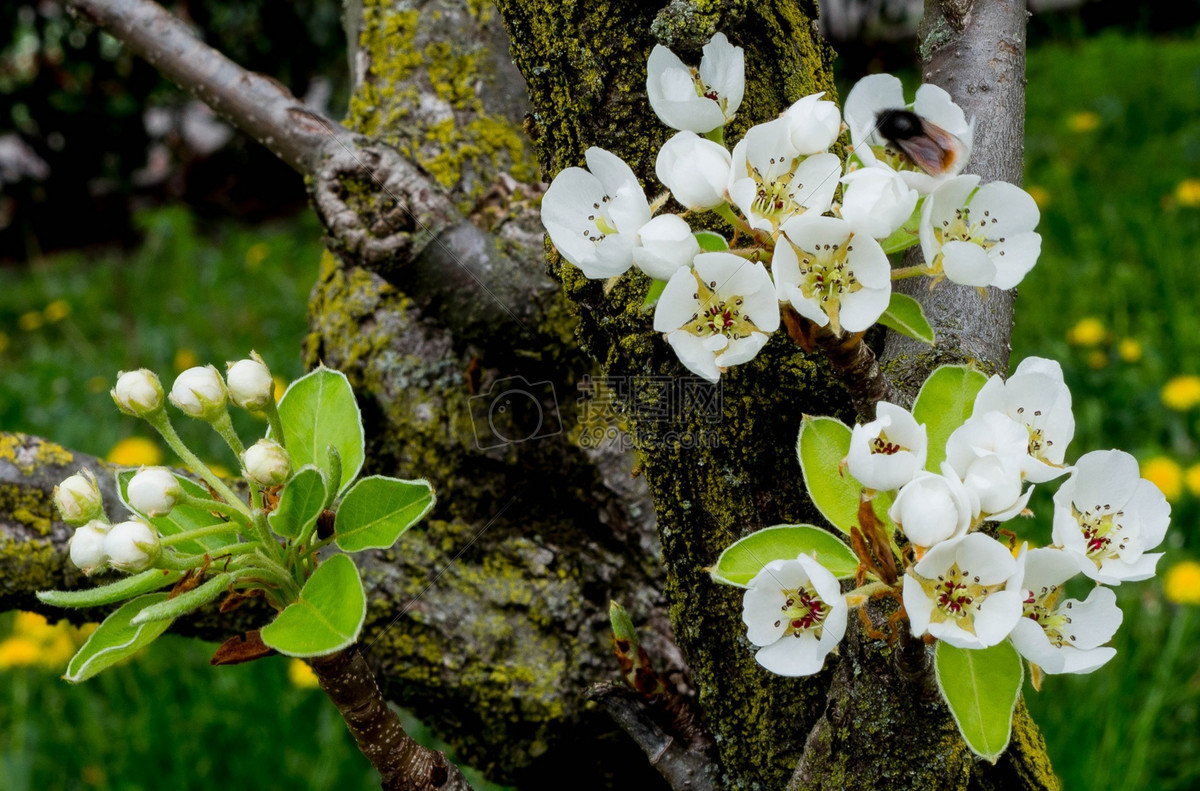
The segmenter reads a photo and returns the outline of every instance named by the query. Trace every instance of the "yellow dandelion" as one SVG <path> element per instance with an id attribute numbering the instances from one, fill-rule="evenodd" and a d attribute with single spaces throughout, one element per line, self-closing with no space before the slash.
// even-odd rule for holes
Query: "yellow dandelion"
<path id="1" fill-rule="evenodd" d="M 1095 346 L 1103 342 L 1107 335 L 1107 329 L 1098 317 L 1085 317 L 1076 323 L 1067 333 L 1067 342 L 1073 345 L 1088 347 Z"/>
<path id="2" fill-rule="evenodd" d="M 277 375 L 273 376 L 274 388 L 274 397 L 277 404 L 282 398 L 288 386 L 288 382 L 283 378 Z"/>
<path id="3" fill-rule="evenodd" d="M 181 348 L 174 354 L 173 364 L 174 368 L 177 372 L 181 372 L 199 365 L 199 360 L 195 352 L 187 348 Z"/>
<path id="4" fill-rule="evenodd" d="M 1099 127 L 1101 119 L 1097 113 L 1090 111 L 1083 111 L 1072 114 L 1068 119 L 1068 126 L 1071 131 L 1078 133 L 1084 133 L 1092 131 Z"/>
<path id="5" fill-rule="evenodd" d="M 1161 397 L 1165 406 L 1176 411 L 1187 411 L 1200 404 L 1200 376 L 1187 374 L 1175 376 L 1162 387 Z"/>
<path id="6" fill-rule="evenodd" d="M 1184 484 L 1188 491 L 1195 497 L 1200 498 L 1200 462 L 1187 468 L 1184 474 Z"/>
<path id="7" fill-rule="evenodd" d="M 31 332 L 36 330 L 43 326 L 44 320 L 42 313 L 39 311 L 29 311 L 18 318 L 18 325 L 23 331 Z"/>
<path id="8" fill-rule="evenodd" d="M 67 301 L 61 299 L 52 301 L 43 311 L 45 319 L 48 323 L 57 323 L 71 314 L 71 306 Z"/>
<path id="9" fill-rule="evenodd" d="M 145 437 L 134 436 L 123 439 L 116 443 L 106 456 L 107 461 L 122 466 L 151 466 L 161 464 L 164 459 L 164 454 L 160 447 L 155 441 Z"/>
<path id="10" fill-rule="evenodd" d="M 1025 188 L 1028 193 L 1035 201 L 1039 209 L 1044 209 L 1050 202 L 1050 194 L 1047 189 L 1038 185 L 1030 185 Z"/>
<path id="11" fill-rule="evenodd" d="M 40 639 L 48 632 L 53 630 L 44 616 L 33 612 L 19 611 L 14 618 L 13 633 L 35 639 Z"/>
<path id="12" fill-rule="evenodd" d="M 1097 349 L 1091 351 L 1088 355 L 1086 361 L 1088 366 L 1094 370 L 1102 370 L 1108 363 L 1108 355 L 1102 350 Z"/>
<path id="13" fill-rule="evenodd" d="M 1171 458 L 1163 456 L 1157 456 L 1144 461 L 1141 466 L 1141 476 L 1154 484 L 1161 490 L 1168 501 L 1174 503 L 1181 497 L 1183 491 L 1184 479 L 1183 471 L 1180 465 Z"/>
<path id="14" fill-rule="evenodd" d="M 252 270 L 257 269 L 269 255 L 270 249 L 268 245 L 260 242 L 253 245 L 247 249 L 245 256 L 245 263 L 247 267 Z"/>
<path id="15" fill-rule="evenodd" d="M 36 665 L 39 661 L 40 649 L 37 642 L 27 637 L 19 636 L 12 636 L 0 642 L 0 670 L 16 667 Z"/>
<path id="16" fill-rule="evenodd" d="M 108 377 L 102 376 L 93 376 L 87 380 L 86 385 L 87 390 L 91 393 L 101 393 L 107 391 L 110 387 L 110 383 Z"/>
<path id="17" fill-rule="evenodd" d="M 1120 340 L 1117 347 L 1117 351 L 1120 358 L 1127 363 L 1134 363 L 1139 361 L 1143 355 L 1143 348 L 1139 341 L 1135 339 L 1126 337 Z"/>
<path id="18" fill-rule="evenodd" d="M 1192 208 L 1200 207 L 1200 179 L 1185 179 L 1176 186 L 1174 193 L 1174 197 L 1179 205 Z"/>
<path id="19" fill-rule="evenodd" d="M 220 478 L 225 479 L 232 479 L 233 474 L 228 467 L 219 463 L 210 463 L 208 466 L 213 473 Z"/>
<path id="20" fill-rule="evenodd" d="M 294 658 L 289 661 L 288 668 L 288 677 L 291 684 L 300 689 L 309 689 L 318 687 L 319 683 L 317 677 L 309 665 L 302 660 Z"/>
<path id="21" fill-rule="evenodd" d="M 1168 600 L 1179 604 L 1200 605 L 1200 563 L 1192 560 L 1188 560 L 1174 564 L 1166 571 L 1164 583 L 1164 591 Z"/>
<path id="22" fill-rule="evenodd" d="M 7 348 L 9 344 L 9 340 L 7 334 L 0 332 L 0 353 L 3 353 Z"/>

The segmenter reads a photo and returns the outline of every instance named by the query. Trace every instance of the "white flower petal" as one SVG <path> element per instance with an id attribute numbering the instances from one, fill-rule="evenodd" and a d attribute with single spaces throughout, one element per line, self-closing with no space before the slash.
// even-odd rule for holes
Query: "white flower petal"
<path id="1" fill-rule="evenodd" d="M 972 220 L 976 222 L 985 221 L 988 239 L 997 239 L 1031 231 L 1036 227 L 1040 217 L 1040 212 L 1033 198 L 1021 188 L 1005 182 L 993 181 L 981 186 L 971 199 L 970 206 Z"/>
<path id="2" fill-rule="evenodd" d="M 941 248 L 943 270 L 947 278 L 953 282 L 968 286 L 985 287 L 989 285 L 996 279 L 997 273 L 995 264 L 981 246 L 973 243 L 955 240 L 947 243 Z"/>

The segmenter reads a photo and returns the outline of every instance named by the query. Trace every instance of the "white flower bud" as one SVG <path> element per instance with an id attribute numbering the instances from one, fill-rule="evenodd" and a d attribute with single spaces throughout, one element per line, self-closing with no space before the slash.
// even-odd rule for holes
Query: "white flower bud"
<path id="1" fill-rule="evenodd" d="M 93 474 L 85 469 L 61 482 L 54 490 L 54 500 L 60 514 L 66 523 L 77 526 L 99 517 L 102 511 L 102 497 Z"/>
<path id="2" fill-rule="evenodd" d="M 948 465 L 943 462 L 941 475 L 921 471 L 900 490 L 889 511 L 890 518 L 898 524 L 911 542 L 922 547 L 931 547 L 949 539 L 966 535 L 972 521 L 979 512 L 978 502 L 955 475 Z"/>
<path id="3" fill-rule="evenodd" d="M 133 520 L 115 524 L 104 537 L 103 548 L 110 564 L 115 568 L 130 573 L 141 572 L 150 566 L 160 551 L 159 539 L 154 529 L 144 521 Z"/>
<path id="4" fill-rule="evenodd" d="M 245 451 L 241 458 L 246 479 L 260 486 L 275 486 L 284 483 L 291 474 L 291 462 L 286 450 L 277 442 L 265 439 L 259 441 Z"/>
<path id="5" fill-rule="evenodd" d="M 69 543 L 69 556 L 73 564 L 88 574 L 104 567 L 109 559 L 105 549 L 106 535 L 109 529 L 109 525 L 99 520 L 94 520 L 77 528 Z"/>
<path id="6" fill-rule="evenodd" d="M 151 370 L 144 369 L 128 372 L 119 372 L 116 386 L 109 392 L 117 406 L 122 412 L 137 417 L 145 417 L 162 409 L 164 392 L 158 377 Z"/>
<path id="7" fill-rule="evenodd" d="M 169 396 L 172 403 L 182 411 L 192 417 L 212 421 L 224 411 L 227 397 L 226 386 L 219 373 L 213 365 L 194 367 L 186 370 L 177 377 L 173 385 Z"/>
<path id="8" fill-rule="evenodd" d="M 681 131 L 667 141 L 659 151 L 655 167 L 657 177 L 670 190 L 677 201 L 691 210 L 711 209 L 726 202 L 726 189 L 732 165 L 731 155 L 723 146 L 689 131 Z"/>
<path id="9" fill-rule="evenodd" d="M 251 352 L 251 358 L 227 364 L 226 379 L 230 398 L 235 405 L 252 412 L 261 412 L 274 400 L 274 381 L 269 369 L 257 353 Z"/>
<path id="10" fill-rule="evenodd" d="M 167 469 L 160 466 L 140 469 L 130 481 L 127 488 L 127 498 L 130 506 L 140 513 L 152 517 L 164 516 L 187 497 L 178 479 Z"/>

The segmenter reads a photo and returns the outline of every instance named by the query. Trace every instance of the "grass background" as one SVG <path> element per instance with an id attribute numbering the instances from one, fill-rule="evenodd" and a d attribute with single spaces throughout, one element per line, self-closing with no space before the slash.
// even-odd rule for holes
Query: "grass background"
<path id="1" fill-rule="evenodd" d="M 1197 556 L 1198 495 L 1183 484 L 1183 470 L 1199 463 L 1197 411 L 1165 409 L 1160 390 L 1174 375 L 1200 373 L 1200 181 L 1190 193 L 1187 181 L 1200 179 L 1200 39 L 1106 34 L 1084 41 L 1033 46 L 1028 57 L 1027 186 L 1042 206 L 1043 258 L 1019 290 L 1013 361 L 1036 354 L 1061 360 L 1075 399 L 1077 431 L 1068 459 L 1094 449 L 1120 447 L 1156 464 L 1154 478 L 1173 496 L 1174 518 L 1160 572 Z M 107 394 L 117 370 L 145 365 L 161 373 L 242 356 L 255 347 L 283 377 L 297 377 L 306 298 L 320 259 L 319 230 L 309 215 L 255 229 L 228 223 L 198 229 L 185 209 L 168 207 L 139 216 L 146 242 L 133 253 L 66 254 L 0 273 L 0 427 L 50 436 L 72 447 L 105 456 L 122 437 L 143 432 L 136 421 L 118 417 Z M 45 666 L 10 661 L 0 673 L 0 786 L 8 790 L 201 788 L 228 781 L 244 786 L 346 789 L 378 787 L 332 710 L 317 691 L 289 682 L 287 662 L 279 658 L 216 671 L 206 666 L 211 647 L 167 636 L 142 656 L 81 687 L 69 687 Z M 1046 735 L 1054 765 L 1068 789 L 1186 789 L 1200 786 L 1198 624 L 1193 607 L 1167 600 L 1161 578 L 1117 589 L 1126 621 L 1116 638 L 1117 658 L 1093 675 L 1046 678 L 1041 694 L 1027 688 L 1027 702 Z M 1034 496 L 1039 519 L 1020 528 L 1027 535 L 1048 535 L 1049 498 Z M 218 459 L 227 450 L 193 425 L 184 437 Z M 14 629 L 12 614 L 0 616 L 0 640 Z"/>

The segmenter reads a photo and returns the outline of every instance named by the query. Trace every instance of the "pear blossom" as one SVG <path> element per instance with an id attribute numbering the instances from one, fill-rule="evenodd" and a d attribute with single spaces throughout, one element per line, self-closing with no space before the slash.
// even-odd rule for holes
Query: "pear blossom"
<path id="1" fill-rule="evenodd" d="M 997 644 L 1007 637 L 1022 616 L 1022 586 L 1024 558 L 1016 559 L 1004 545 L 982 532 L 970 534 L 939 543 L 929 549 L 918 563 L 907 571 L 903 582 L 902 597 L 915 637 L 927 633 L 958 648 L 986 648 Z"/>
<path id="2" fill-rule="evenodd" d="M 677 215 L 665 214 L 652 219 L 642 227 L 638 235 L 641 245 L 633 249 L 633 259 L 638 268 L 656 280 L 667 281 L 678 269 L 690 266 L 695 256 L 700 253 L 701 249 L 687 222 Z"/>
<path id="3" fill-rule="evenodd" d="M 1117 650 L 1101 645 L 1111 639 L 1122 622 L 1123 614 L 1111 589 L 1099 586 L 1093 588 L 1085 600 L 1063 599 L 1065 582 L 1080 572 L 1078 562 L 1064 551 L 1053 547 L 1030 550 L 1025 564 L 1023 615 L 1009 637 L 1020 654 L 1047 673 L 1088 673 L 1098 668 L 1115 656 Z"/>
<path id="4" fill-rule="evenodd" d="M 284 447 L 274 440 L 263 439 L 246 449 L 241 458 L 244 472 L 248 480 L 260 486 L 276 486 L 284 483 L 291 476 L 291 460 Z"/>
<path id="5" fill-rule="evenodd" d="M 617 156 L 596 146 L 584 152 L 588 169 L 574 167 L 566 168 L 555 177 L 542 200 L 541 219 L 552 242 L 563 257 L 593 279 L 604 279 L 622 274 L 631 267 L 638 232 L 651 218 L 651 210 L 639 182 L 630 167 Z"/>
<path id="6" fill-rule="evenodd" d="M 731 155 L 725 147 L 713 141 L 701 137 L 690 131 L 681 131 L 668 140 L 661 148 L 656 159 L 655 169 L 658 179 L 667 187 L 678 202 L 691 210 L 708 210 L 725 203 L 732 162 Z"/>
<path id="7" fill-rule="evenodd" d="M 992 411 L 1001 412 L 1025 427 L 1028 433 L 1027 451 L 1031 461 L 1027 463 L 1027 479 L 1037 483 L 1049 481 L 1068 471 L 1064 465 L 1065 451 L 1073 437 L 1075 425 L 1071 394 L 1064 381 L 1061 367 L 1057 361 L 1038 357 L 1031 357 L 1022 361 L 1007 382 L 997 376 L 991 377 L 977 395 L 974 406 L 975 414 Z"/>
<path id="8" fill-rule="evenodd" d="M 670 49 L 656 44 L 647 62 L 647 96 L 652 108 L 663 123 L 674 129 L 705 133 L 723 126 L 734 116 L 743 99 L 745 78 L 744 53 L 742 49 L 731 44 L 723 33 L 716 33 L 704 47 L 698 70 L 687 66 Z"/>
<path id="9" fill-rule="evenodd" d="M 108 562 L 108 556 L 104 549 L 106 536 L 110 528 L 109 524 L 100 520 L 93 520 L 76 528 L 69 542 L 69 556 L 72 563 L 86 574 L 90 574 L 106 566 Z"/>
<path id="10" fill-rule="evenodd" d="M 805 156 L 825 152 L 833 145 L 841 131 L 841 115 L 835 102 L 820 99 L 825 93 L 821 92 L 803 97 L 791 105 L 782 115 L 788 124 L 791 141 L 798 154 Z"/>
<path id="11" fill-rule="evenodd" d="M 898 172 L 903 180 L 922 195 L 928 194 L 949 177 L 956 175 L 968 161 L 973 144 L 974 121 L 968 122 L 962 109 L 954 103 L 946 91 L 932 84 L 923 84 L 918 88 L 911 111 L 925 121 L 933 124 L 953 137 L 961 144 L 962 151 L 946 172 L 935 176 L 924 172 L 880 133 L 878 119 L 880 112 L 910 108 L 905 101 L 903 87 L 899 79 L 886 73 L 864 77 L 852 88 L 845 101 L 843 111 L 846 124 L 849 128 L 854 156 L 866 166 L 889 168 Z"/>
<path id="12" fill-rule="evenodd" d="M 1039 218 L 1039 211 L 1032 197 L 1019 187 L 1003 182 L 991 182 L 980 187 L 978 175 L 962 175 L 945 182 L 924 201 L 920 226 L 920 242 L 925 259 L 934 273 L 942 273 L 953 282 L 976 287 L 993 286 L 1002 289 L 1014 288 L 1036 263 L 1040 253 L 1041 237 L 1034 230 Z"/>
<path id="13" fill-rule="evenodd" d="M 791 126 L 787 118 L 778 119 L 752 127 L 734 147 L 728 192 L 729 198 L 739 209 L 751 227 L 773 233 L 789 218 L 804 215 L 816 217 L 829 210 L 841 171 L 841 163 L 834 154 L 801 155 L 791 141 Z"/>
<path id="14" fill-rule="evenodd" d="M 882 490 L 898 489 L 911 480 L 925 465 L 928 445 L 925 424 L 917 424 L 911 413 L 903 408 L 885 401 L 876 403 L 877 420 L 854 426 L 846 459 L 849 473 L 867 488 Z"/>
<path id="15" fill-rule="evenodd" d="M 801 555 L 794 560 L 775 560 L 770 562 L 749 582 L 743 603 L 743 620 L 747 627 L 749 642 L 761 647 L 755 656 L 758 663 L 771 672 L 786 676 L 811 675 L 821 670 L 826 656 L 832 651 L 844 636 L 847 623 L 848 605 L 833 574 L 810 557 Z"/>
<path id="16" fill-rule="evenodd" d="M 78 526 L 100 517 L 103 509 L 102 496 L 97 484 L 95 476 L 85 467 L 80 472 L 65 479 L 54 490 L 54 502 L 64 522 Z"/>
<path id="17" fill-rule="evenodd" d="M 117 383 L 110 393 L 117 406 L 123 413 L 137 417 L 145 417 L 162 409 L 164 401 L 164 392 L 158 377 L 151 371 L 145 368 L 134 371 L 119 373 Z"/>
<path id="18" fill-rule="evenodd" d="M 695 255 L 693 269 L 681 269 L 670 278 L 659 299 L 654 316 L 654 330 L 663 332 L 684 365 L 695 374 L 715 383 L 726 368 L 752 359 L 778 327 L 780 315 L 771 280 L 762 264 L 746 260 L 730 253 L 713 252 Z"/>
<path id="19" fill-rule="evenodd" d="M 170 402 L 191 417 L 211 421 L 225 411 L 228 394 L 224 381 L 215 366 L 209 365 L 190 368 L 184 371 L 176 378 L 169 395 Z"/>
<path id="20" fill-rule="evenodd" d="M 978 501 L 944 462 L 941 475 L 921 470 L 901 488 L 888 512 L 889 517 L 897 524 L 912 543 L 922 547 L 930 547 L 965 535 L 979 512 Z"/>
<path id="21" fill-rule="evenodd" d="M 951 434 L 946 443 L 947 463 L 979 500 L 982 513 L 991 521 L 1006 521 L 1023 511 L 1032 493 L 1032 487 L 1022 492 L 1027 471 L 1033 467 L 1034 461 L 1028 454 L 1028 433 L 1022 425 L 1001 412 L 994 411 L 974 414 Z"/>
<path id="22" fill-rule="evenodd" d="M 271 372 L 257 352 L 250 352 L 252 357 L 227 364 L 226 380 L 231 401 L 237 406 L 253 412 L 260 412 L 274 401 L 274 382 Z"/>
<path id="23" fill-rule="evenodd" d="M 851 223 L 854 229 L 876 239 L 885 239 L 906 223 L 914 212 L 919 196 L 894 172 L 881 168 L 860 168 L 845 175 L 840 181 L 845 185 L 840 211 L 842 217 Z"/>
<path id="24" fill-rule="evenodd" d="M 1117 450 L 1089 452 L 1079 459 L 1070 478 L 1059 488 L 1054 497 L 1053 541 L 1078 561 L 1084 574 L 1098 582 L 1113 585 L 1126 581 L 1144 580 L 1153 576 L 1160 553 L 1147 553 L 1162 541 L 1169 523 L 1170 506 L 1161 491 L 1152 483 L 1139 477 L 1138 463 L 1130 454 Z"/>
<path id="25" fill-rule="evenodd" d="M 148 523 L 138 520 L 132 520 L 115 524 L 104 537 L 103 549 L 111 566 L 128 573 L 140 572 L 149 567 L 157 556 L 160 549 L 159 538 L 155 530 Z"/>
<path id="26" fill-rule="evenodd" d="M 774 251 L 772 265 L 779 302 L 789 302 L 798 313 L 820 326 L 830 325 L 835 333 L 863 331 L 873 325 L 887 308 L 891 293 L 890 264 L 879 243 L 869 236 L 855 233 L 850 223 L 843 219 L 828 217 L 794 217 L 784 223 Z"/>
<path id="27" fill-rule="evenodd" d="M 152 517 L 164 516 L 172 511 L 175 506 L 186 499 L 186 494 L 179 481 L 171 471 L 163 467 L 147 467 L 138 471 L 129 482 L 127 488 L 127 498 L 130 506 L 139 513 Z"/>

